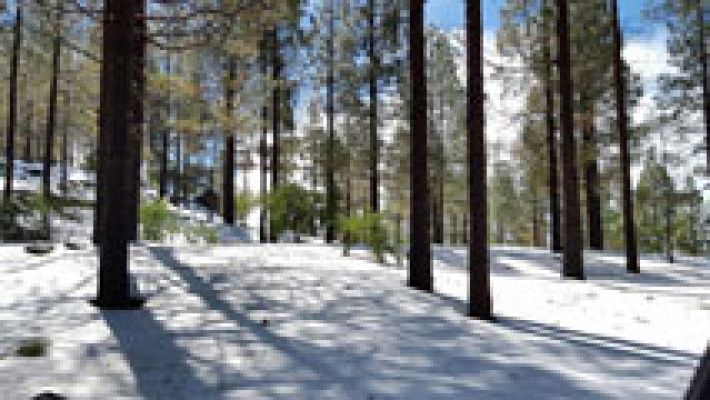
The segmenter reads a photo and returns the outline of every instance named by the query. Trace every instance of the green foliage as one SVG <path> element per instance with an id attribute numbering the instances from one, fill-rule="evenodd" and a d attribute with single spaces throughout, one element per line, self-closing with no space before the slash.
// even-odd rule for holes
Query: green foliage
<path id="1" fill-rule="evenodd" d="M 249 213 L 256 203 L 255 198 L 251 194 L 247 193 L 239 193 L 235 195 L 234 202 L 234 207 L 235 215 L 238 220 L 245 220 L 248 216 Z"/>
<path id="2" fill-rule="evenodd" d="M 167 233 L 174 233 L 179 231 L 178 220 L 177 216 L 169 210 L 167 202 L 163 200 L 153 202 L 149 202 L 141 205 L 140 212 L 140 216 L 142 236 L 145 240 L 156 241 L 163 241 Z"/>
<path id="3" fill-rule="evenodd" d="M 322 209 L 323 199 L 322 194 L 317 192 L 308 190 L 296 184 L 285 184 L 268 194 L 266 200 L 266 206 L 271 215 L 272 221 L 272 228 L 277 236 L 287 230 L 291 230 L 297 233 L 303 233 L 310 232 L 312 228 L 319 216 L 319 210 Z"/>
<path id="4" fill-rule="evenodd" d="M 342 217 L 339 221 L 339 229 L 344 238 L 343 243 L 344 244 L 343 251 L 345 256 L 349 256 L 351 248 L 354 243 L 363 243 L 369 247 L 378 263 L 384 263 L 386 251 L 391 250 L 391 246 L 389 245 L 387 232 L 381 214 L 376 213 L 366 212 L 349 217 Z"/>
<path id="5" fill-rule="evenodd" d="M 189 242 L 193 243 L 197 243 L 201 239 L 208 244 L 214 244 L 219 242 L 219 236 L 217 230 L 213 227 L 208 226 L 201 222 L 200 224 L 190 229 L 185 233 L 187 237 Z"/>
<path id="6" fill-rule="evenodd" d="M 32 219 L 33 215 L 32 209 L 28 207 L 27 203 L 19 200 L 15 200 L 9 203 L 3 202 L 0 205 L 0 240 L 5 241 L 23 241 L 40 240 L 46 237 L 45 233 L 40 229 L 35 229 L 27 224 L 28 220 Z"/>

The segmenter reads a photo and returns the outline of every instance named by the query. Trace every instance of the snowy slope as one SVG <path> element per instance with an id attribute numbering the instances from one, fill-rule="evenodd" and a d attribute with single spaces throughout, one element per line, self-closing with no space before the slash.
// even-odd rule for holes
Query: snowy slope
<path id="1" fill-rule="evenodd" d="M 95 260 L 92 250 L 75 253 L 62 250 L 45 258 L 27 258 L 18 247 L 3 246 L 0 264 L 0 336 L 6 345 L 27 337 L 47 337 L 52 344 L 48 358 L 21 359 L 6 353 L 0 357 L 0 399 L 25 399 L 43 389 L 52 389 L 75 399 L 135 398 L 160 399 L 680 399 L 706 341 L 710 324 L 710 267 L 695 259 L 674 266 L 645 258 L 641 277 L 626 277 L 619 257 L 599 254 L 588 257 L 588 282 L 561 281 L 558 274 L 559 262 L 543 251 L 513 248 L 494 249 L 493 286 L 497 323 L 473 321 L 464 316 L 466 284 L 464 249 L 435 248 L 437 294 L 430 295 L 405 288 L 405 270 L 371 264 L 362 252 L 344 260 L 337 248 L 320 245 L 249 245 L 177 248 L 137 248 L 133 250 L 134 270 L 140 290 L 151 297 L 145 310 L 130 312 L 100 312 L 85 302 L 95 293 Z"/>

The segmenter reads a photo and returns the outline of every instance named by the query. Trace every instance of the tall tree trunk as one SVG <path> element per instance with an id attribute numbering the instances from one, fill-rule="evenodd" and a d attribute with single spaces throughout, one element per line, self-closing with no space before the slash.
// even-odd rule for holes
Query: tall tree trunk
<path id="1" fill-rule="evenodd" d="M 328 61 L 327 84 L 327 124 L 328 134 L 326 155 L 327 159 L 326 164 L 326 188 L 327 192 L 326 217 L 327 221 L 326 234 L 326 243 L 332 243 L 335 239 L 336 210 L 337 204 L 334 174 L 335 173 L 334 156 L 335 147 L 334 144 L 335 139 L 334 124 L 334 60 L 335 56 L 334 41 L 335 29 L 334 25 L 335 13 L 333 0 L 329 1 L 329 20 L 327 42 Z"/>
<path id="2" fill-rule="evenodd" d="M 224 131 L 224 139 L 223 178 L 222 202 L 223 218 L 226 224 L 233 225 L 235 221 L 234 210 L 234 153 L 235 147 L 234 136 L 230 126 Z M 234 81 L 236 78 L 236 62 L 233 55 L 228 56 L 228 76 L 225 90 L 226 110 L 227 118 L 231 119 L 234 109 Z"/>
<path id="3" fill-rule="evenodd" d="M 598 152 L 596 135 L 594 106 L 587 102 L 588 112 L 583 125 L 583 139 L 585 151 L 584 164 L 586 201 L 588 216 L 588 224 L 590 248 L 594 250 L 603 250 L 603 228 L 602 223 L 601 200 L 599 192 L 600 181 L 599 183 Z"/>
<path id="4" fill-rule="evenodd" d="M 169 146 L 169 140 L 170 128 L 163 127 L 161 134 L 161 147 L 160 160 L 159 183 L 159 194 L 162 200 L 168 196 L 168 168 Z M 166 120 L 171 121 L 172 112 L 170 92 L 170 88 L 167 89 L 167 104 Z M 171 54 L 168 52 L 166 63 L 166 71 L 169 76 L 171 73 Z"/>
<path id="5" fill-rule="evenodd" d="M 272 191 L 277 190 L 279 185 L 280 149 L 281 107 L 281 92 L 280 88 L 281 70 L 280 47 L 278 33 L 278 29 L 272 30 L 272 78 L 276 83 L 273 89 L 272 98 L 272 122 L 273 126 L 272 131 L 273 138 L 272 149 L 271 172 L 271 185 Z M 275 224 L 272 216 L 270 227 L 270 238 L 271 242 L 277 242 Z"/>
<path id="6" fill-rule="evenodd" d="M 708 81 L 708 71 L 707 52 L 705 38 L 705 23 L 704 14 L 705 8 L 703 4 L 703 0 L 696 0 L 696 6 L 698 29 L 698 41 L 702 75 L 704 117 L 706 133 L 706 154 L 707 160 L 706 167 L 709 176 L 710 174 L 710 85 Z"/>
<path id="7" fill-rule="evenodd" d="M 33 120 L 34 104 L 32 100 L 28 100 L 25 104 L 26 104 L 25 118 L 25 125 L 26 139 L 23 159 L 27 162 L 32 162 L 32 138 L 34 130 L 33 127 Z"/>
<path id="8" fill-rule="evenodd" d="M 133 92 L 131 101 L 130 155 L 129 164 L 130 184 L 128 204 L 129 203 L 128 239 L 135 242 L 139 237 L 139 216 L 141 181 L 141 170 L 144 127 L 145 91 L 145 67 L 147 27 L 144 12 L 146 5 L 146 0 L 136 0 L 135 5 L 135 19 L 132 67 Z"/>
<path id="9" fill-rule="evenodd" d="M 540 223 L 537 197 L 535 197 L 532 202 L 532 241 L 533 247 L 541 247 Z"/>
<path id="10" fill-rule="evenodd" d="M 574 133 L 573 84 L 571 74 L 571 68 L 568 13 L 569 9 L 568 0 L 557 0 L 558 16 L 557 32 L 559 47 L 559 64 L 560 86 L 562 154 L 564 212 L 565 224 L 563 263 L 563 277 L 578 279 L 584 279 L 582 248 L 582 236 L 580 212 L 579 187 L 576 162 L 576 151 Z"/>
<path id="11" fill-rule="evenodd" d="M 105 190 L 100 216 L 104 230 L 99 249 L 98 297 L 95 302 L 97 306 L 105 308 L 134 308 L 140 306 L 141 301 L 131 298 L 128 262 L 128 192 L 130 188 L 129 160 L 130 148 L 129 132 L 130 128 L 130 108 L 132 92 L 131 76 L 132 72 L 132 42 L 134 38 L 132 30 L 135 9 L 131 3 L 120 0 L 106 0 L 104 8 L 102 59 L 101 73 L 102 75 L 101 134 L 106 139 L 99 158 L 105 159 L 105 168 L 102 172 L 102 179 L 106 184 L 102 185 Z"/>
<path id="12" fill-rule="evenodd" d="M 65 199 L 68 194 L 68 173 L 69 151 L 69 131 L 70 127 L 71 93 L 69 88 L 64 93 L 65 112 L 64 113 L 62 133 L 61 156 L 61 172 L 60 187 L 62 195 Z"/>
<path id="13" fill-rule="evenodd" d="M 370 208 L 372 212 L 378 213 L 380 208 L 379 205 L 379 146 L 378 123 L 378 86 L 379 58 L 377 54 L 375 39 L 375 0 L 368 0 L 368 46 L 369 70 L 369 131 L 370 153 Z"/>
<path id="14" fill-rule="evenodd" d="M 551 48 L 552 32 L 551 32 L 553 10 L 549 6 L 549 0 L 545 0 L 544 6 L 545 6 L 546 21 L 545 25 L 546 33 L 544 40 L 545 76 L 545 91 L 546 103 L 545 107 L 547 135 L 548 167 L 548 179 L 550 222 L 550 228 L 551 248 L 553 252 L 558 253 L 562 251 L 561 233 L 560 212 L 559 180 L 558 175 L 559 169 L 558 164 L 557 145 L 555 121 L 555 110 L 553 80 L 553 64 Z"/>
<path id="15" fill-rule="evenodd" d="M 469 204 L 471 216 L 471 229 L 469 249 L 469 267 L 470 281 L 469 286 L 470 316 L 482 319 L 492 319 L 492 304 L 490 292 L 487 193 L 487 171 L 485 133 L 483 55 L 483 37 L 481 7 L 481 0 L 467 0 L 466 6 L 467 68 L 467 128 L 469 171 Z"/>
<path id="16" fill-rule="evenodd" d="M 8 113 L 8 126 L 6 134 L 5 174 L 4 197 L 4 203 L 10 203 L 13 189 L 15 153 L 14 155 L 15 134 L 17 122 L 17 88 L 18 68 L 22 36 L 21 32 L 22 28 L 22 8 L 21 1 L 18 1 L 13 37 L 12 54 L 10 68 L 10 78 L 9 99 L 8 104 L 9 108 Z"/>
<path id="17" fill-rule="evenodd" d="M 450 241 L 451 245 L 455 245 L 459 243 L 457 242 L 458 238 L 458 219 L 456 213 L 452 213 L 450 216 L 450 225 L 451 223 L 450 232 Z"/>
<path id="18" fill-rule="evenodd" d="M 674 228 L 673 225 L 673 219 L 675 203 L 674 200 L 675 194 L 672 187 L 670 187 L 671 183 L 669 181 L 667 190 L 665 194 L 665 216 L 666 222 L 665 227 L 666 255 L 668 263 L 674 263 L 674 250 L 673 246 L 674 242 L 673 233 Z"/>
<path id="19" fill-rule="evenodd" d="M 266 206 L 267 184 L 268 167 L 267 160 L 268 157 L 267 142 L 268 109 L 265 101 L 261 108 L 261 122 L 260 153 L 260 217 L 260 224 L 259 231 L 260 243 L 265 243 L 268 241 L 267 230 L 267 213 Z M 267 78 L 267 37 L 265 34 L 260 44 L 260 71 L 263 79 Z"/>
<path id="20" fill-rule="evenodd" d="M 701 360 L 699 365 L 691 382 L 689 389 L 684 398 L 686 400 L 702 400 L 710 398 L 710 346 L 709 346 Z"/>
<path id="21" fill-rule="evenodd" d="M 633 196 L 631 185 L 631 165 L 629 146 L 628 121 L 626 106 L 626 80 L 624 76 L 622 55 L 623 45 L 623 38 L 619 21 L 617 0 L 612 0 L 612 16 L 614 44 L 614 57 L 613 61 L 614 69 L 617 121 L 617 127 L 619 134 L 620 157 L 623 223 L 626 255 L 626 264 L 627 272 L 634 273 L 640 273 L 637 247 L 636 228 L 634 218 Z"/>
<path id="22" fill-rule="evenodd" d="M 424 0 L 410 0 L 410 34 L 409 38 L 411 79 L 411 137 L 410 169 L 411 183 L 411 212 L 409 273 L 408 282 L 410 286 L 420 290 L 433 291 L 433 281 L 431 263 L 429 201 L 429 191 L 427 153 L 427 96 L 425 64 L 424 7 Z"/>
<path id="23" fill-rule="evenodd" d="M 43 162 L 42 179 L 42 194 L 45 201 L 50 201 L 52 194 L 51 186 L 52 182 L 52 175 L 51 171 L 54 152 L 58 90 L 59 71 L 61 59 L 61 13 L 57 18 L 52 44 L 52 71 L 50 81 L 50 88 L 47 121 Z M 50 212 L 46 207 L 43 216 L 43 221 L 47 234 L 50 239 Z"/>

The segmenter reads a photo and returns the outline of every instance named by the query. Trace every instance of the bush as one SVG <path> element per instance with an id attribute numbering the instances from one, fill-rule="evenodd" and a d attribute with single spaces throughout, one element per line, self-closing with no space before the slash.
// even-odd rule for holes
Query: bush
<path id="1" fill-rule="evenodd" d="M 187 232 L 188 241 L 195 243 L 201 239 L 206 243 L 210 244 L 214 244 L 219 242 L 219 236 L 216 228 L 205 225 L 203 222 L 198 225 Z"/>
<path id="2" fill-rule="evenodd" d="M 41 226 L 40 221 L 31 201 L 18 199 L 13 199 L 10 203 L 0 202 L 0 240 L 5 241 L 31 241 L 44 240 L 48 239 L 47 231 Z"/>
<path id="3" fill-rule="evenodd" d="M 348 256 L 353 243 L 363 243 L 369 247 L 378 263 L 384 263 L 386 253 L 390 247 L 388 243 L 388 236 L 381 215 L 377 213 L 366 212 L 349 217 L 342 217 L 339 222 L 339 229 L 343 237 L 343 252 L 345 256 Z"/>
<path id="4" fill-rule="evenodd" d="M 143 239 L 151 241 L 163 241 L 168 233 L 175 233 L 179 231 L 178 220 L 177 216 L 169 210 L 167 202 L 163 200 L 153 202 L 149 202 L 141 205 L 140 210 L 141 231 Z"/>
<path id="5" fill-rule="evenodd" d="M 234 205 L 235 215 L 238 220 L 246 220 L 250 211 L 254 207 L 255 203 L 254 197 L 247 193 L 240 193 L 235 195 L 234 201 Z"/>
<path id="6" fill-rule="evenodd" d="M 289 229 L 295 233 L 306 233 L 311 231 L 319 216 L 319 211 L 322 207 L 322 196 L 319 192 L 310 191 L 295 184 L 287 184 L 280 187 L 268 195 L 266 199 L 266 206 L 270 213 L 271 217 L 273 233 L 277 236 Z"/>

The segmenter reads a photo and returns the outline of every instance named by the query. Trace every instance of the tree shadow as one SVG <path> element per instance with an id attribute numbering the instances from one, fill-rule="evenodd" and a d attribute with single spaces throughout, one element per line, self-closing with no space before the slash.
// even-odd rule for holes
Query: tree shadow
<path id="1" fill-rule="evenodd" d="M 472 334 L 467 320 L 454 315 L 444 316 L 451 304 L 439 302 L 431 315 L 412 311 L 412 298 L 419 300 L 425 309 L 432 299 L 423 293 L 392 288 L 380 293 L 363 279 L 367 272 L 347 273 L 349 280 L 326 269 L 319 278 L 300 276 L 295 268 L 282 280 L 267 279 L 275 267 L 262 265 L 257 269 L 249 265 L 230 265 L 230 275 L 221 274 L 218 270 L 198 273 L 188 265 L 179 261 L 171 248 L 150 248 L 156 259 L 186 282 L 189 293 L 198 296 L 210 310 L 216 310 L 242 330 L 241 336 L 252 335 L 252 340 L 278 356 L 280 367 L 275 371 L 264 365 L 264 375 L 255 379 L 242 379 L 241 385 L 262 396 L 266 394 L 285 397 L 273 387 L 288 381 L 291 398 L 410 398 L 414 399 L 495 398 L 520 398 L 520 385 L 530 386 L 526 393 L 544 393 L 546 399 L 581 398 L 613 398 L 569 379 L 558 372 L 529 360 L 505 359 L 500 344 L 488 342 L 485 334 Z M 306 303 L 295 303 L 275 295 L 286 291 L 298 293 Z M 225 300 L 224 295 L 237 296 L 243 299 L 240 311 L 232 298 Z M 243 344 L 238 337 L 226 339 L 236 345 Z M 273 273 L 277 276 L 290 272 L 286 269 Z M 267 316 L 269 325 L 264 324 L 259 315 Z"/>
<path id="2" fill-rule="evenodd" d="M 496 315 L 494 324 L 509 330 L 531 335 L 550 340 L 604 353 L 611 358 L 619 359 L 624 358 L 628 359 L 635 358 L 655 363 L 672 364 L 685 366 L 692 365 L 697 356 L 688 352 L 598 334 L 565 328 L 539 322 L 501 315 Z M 449 302 L 454 309 L 463 315 L 467 315 L 468 304 L 462 300 L 445 294 L 435 293 L 435 296 Z"/>

